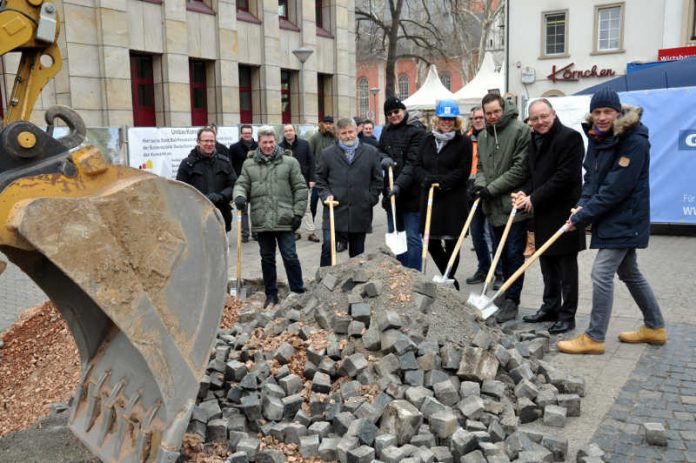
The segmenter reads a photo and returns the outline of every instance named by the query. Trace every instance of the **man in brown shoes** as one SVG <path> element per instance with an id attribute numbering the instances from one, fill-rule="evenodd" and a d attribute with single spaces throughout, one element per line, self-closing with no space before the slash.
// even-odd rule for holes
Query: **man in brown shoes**
<path id="1" fill-rule="evenodd" d="M 650 222 L 649 183 L 650 145 L 647 128 L 640 121 L 642 109 L 626 105 L 622 106 L 617 92 L 605 87 L 597 91 L 591 99 L 589 120 L 583 126 L 588 138 L 588 148 L 584 163 L 586 174 L 580 201 L 566 225 L 570 231 L 592 224 L 591 248 L 598 249 L 592 271 L 593 292 L 590 324 L 587 331 L 574 339 L 557 343 L 559 351 L 572 354 L 601 354 L 604 350 L 604 341 L 610 319 L 613 302 L 613 283 L 615 273 L 629 290 L 633 299 L 643 314 L 644 324 L 638 330 L 619 334 L 620 342 L 664 344 L 667 338 L 660 307 L 648 281 L 639 270 L 636 250 L 646 248 L 649 240 Z"/>

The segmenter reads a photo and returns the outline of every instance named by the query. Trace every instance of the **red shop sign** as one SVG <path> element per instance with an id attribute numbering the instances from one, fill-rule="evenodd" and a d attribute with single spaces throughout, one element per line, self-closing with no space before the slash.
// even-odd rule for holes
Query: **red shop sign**
<path id="1" fill-rule="evenodd" d="M 684 46 L 686 47 L 681 47 L 662 49 L 658 49 L 658 61 L 664 61 L 681 60 L 696 55 L 696 46 Z"/>
<path id="2" fill-rule="evenodd" d="M 552 72 L 546 78 L 554 82 L 559 81 L 577 81 L 581 78 L 602 77 L 610 77 L 615 75 L 615 71 L 611 69 L 598 69 L 597 65 L 593 65 L 591 69 L 583 70 L 576 70 L 570 69 L 574 66 L 574 62 L 557 69 L 556 65 L 552 65 Z"/>

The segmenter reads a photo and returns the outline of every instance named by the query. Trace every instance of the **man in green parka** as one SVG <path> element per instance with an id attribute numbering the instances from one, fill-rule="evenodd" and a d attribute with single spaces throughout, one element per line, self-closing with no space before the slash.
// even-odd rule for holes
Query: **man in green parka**
<path id="1" fill-rule="evenodd" d="M 478 135 L 478 163 L 473 195 L 481 198 L 483 210 L 493 229 L 496 246 L 501 239 L 512 208 L 511 194 L 518 191 L 528 178 L 527 149 L 531 134 L 530 127 L 518 120 L 518 110 L 512 103 L 504 100 L 500 95 L 489 93 L 481 100 L 487 127 Z M 524 262 L 524 251 L 526 244 L 526 214 L 520 212 L 516 215 L 503 249 L 501 257 L 504 279 L 508 279 Z M 500 323 L 516 318 L 523 284 L 523 275 L 508 289 L 496 315 L 496 320 Z"/>
<path id="2" fill-rule="evenodd" d="M 278 294 L 275 256 L 277 244 L 281 254 L 288 279 L 290 290 L 295 293 L 303 293 L 304 289 L 301 266 L 296 251 L 294 233 L 300 226 L 307 204 L 307 187 L 298 161 L 278 146 L 274 129 L 269 126 L 263 126 L 257 132 L 259 145 L 251 157 L 244 161 L 240 175 L 233 191 L 235 205 L 238 210 L 245 210 L 249 201 L 251 208 L 252 231 L 258 234 L 262 271 L 266 296 L 264 308 L 279 303 Z"/>

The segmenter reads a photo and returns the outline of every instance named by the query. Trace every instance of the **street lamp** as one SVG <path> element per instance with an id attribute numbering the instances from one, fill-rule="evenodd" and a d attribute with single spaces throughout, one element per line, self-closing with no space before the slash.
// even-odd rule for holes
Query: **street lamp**
<path id="1" fill-rule="evenodd" d="M 379 88 L 378 87 L 374 87 L 370 89 L 370 91 L 373 95 L 374 115 L 374 119 L 375 117 L 374 123 L 375 125 L 379 125 L 379 120 L 378 122 L 379 114 L 377 102 L 377 96 L 379 92 Z"/>
<path id="2" fill-rule="evenodd" d="M 304 64 L 308 59 L 313 52 L 313 50 L 306 48 L 302 47 L 291 51 L 297 58 L 301 64 L 300 76 L 300 80 L 299 84 L 300 88 L 298 99 L 300 114 L 300 122 L 303 123 L 304 109 L 303 97 L 304 91 Z"/>

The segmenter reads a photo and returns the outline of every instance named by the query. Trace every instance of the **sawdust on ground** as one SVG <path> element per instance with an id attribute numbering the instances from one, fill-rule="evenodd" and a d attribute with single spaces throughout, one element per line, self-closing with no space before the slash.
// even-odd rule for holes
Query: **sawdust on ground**
<path id="1" fill-rule="evenodd" d="M 55 307 L 51 302 L 46 302 L 23 313 L 18 321 L 5 332 L 0 335 L 0 339 L 4 344 L 0 352 L 0 436 L 25 429 L 50 412 L 51 404 L 68 401 L 80 380 L 80 361 L 76 344 L 66 324 Z"/>

